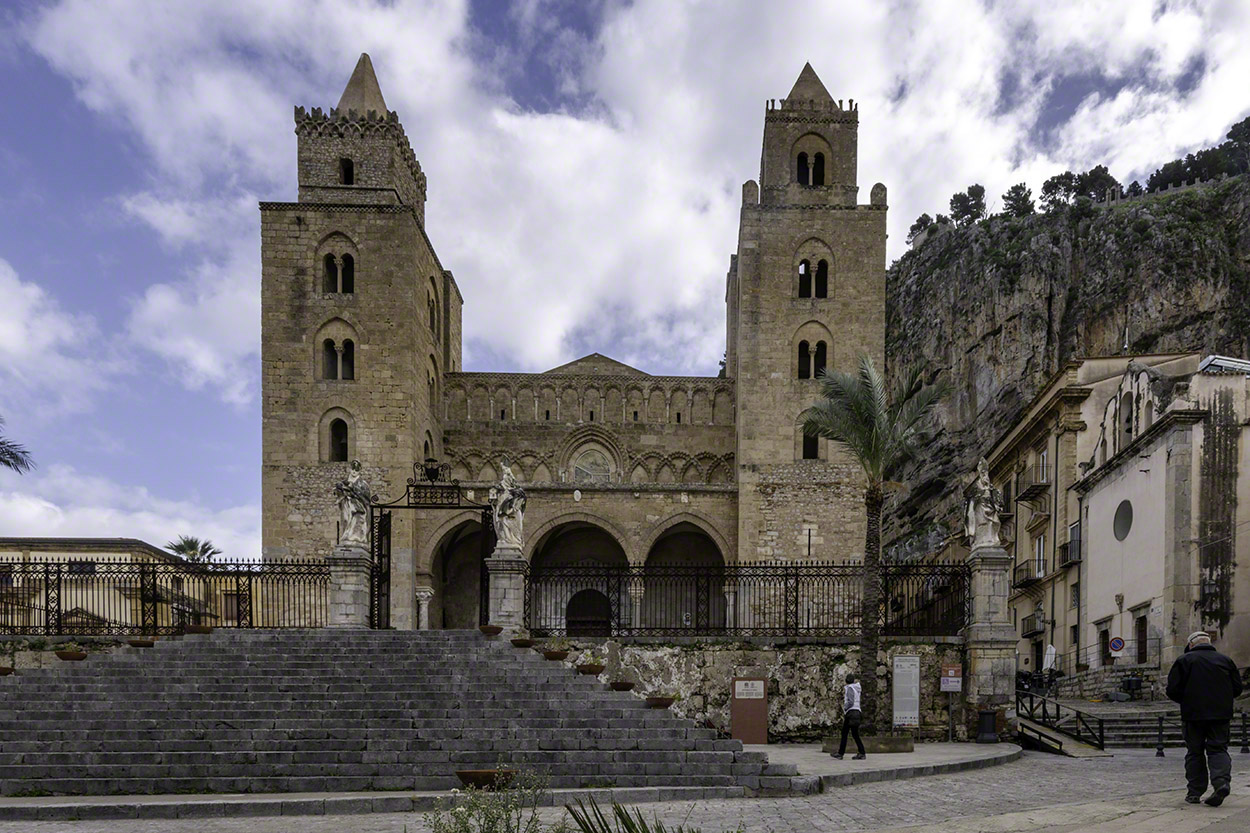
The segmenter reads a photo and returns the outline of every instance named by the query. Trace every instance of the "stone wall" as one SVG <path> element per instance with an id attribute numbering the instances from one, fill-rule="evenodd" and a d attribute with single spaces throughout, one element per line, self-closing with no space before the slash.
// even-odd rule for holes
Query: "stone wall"
<path id="1" fill-rule="evenodd" d="M 55 655 L 56 650 L 73 650 L 72 646 L 89 653 L 108 653 L 126 646 L 126 637 L 64 636 L 5 636 L 0 636 L 0 666 L 23 670 L 55 668 L 66 663 Z"/>
<path id="2" fill-rule="evenodd" d="M 681 697 L 672 707 L 674 712 L 727 733 L 730 729 L 730 690 L 732 677 L 761 677 L 768 680 L 769 742 L 815 742 L 841 726 L 842 689 L 847 673 L 860 673 L 858 644 L 848 640 L 777 640 L 762 638 L 712 642 L 691 638 L 618 640 L 583 638 L 569 640 L 575 648 L 568 661 L 594 653 L 606 659 L 605 681 L 620 679 L 634 682 L 637 695 L 675 694 Z M 885 641 L 877 668 L 883 720 L 889 721 L 892 714 L 891 666 L 895 654 L 921 656 L 921 725 L 917 738 L 945 741 L 948 731 L 947 695 L 938 692 L 941 664 L 964 664 L 964 650 L 961 639 L 921 642 Z M 961 697 L 954 695 L 956 739 L 966 740 Z"/>
<path id="3" fill-rule="evenodd" d="M 1066 698 L 1101 699 L 1111 693 L 1120 691 L 1121 682 L 1126 678 L 1139 676 L 1143 679 L 1142 688 L 1142 696 L 1147 699 L 1165 699 L 1166 673 L 1154 665 L 1114 665 L 1116 666 L 1094 668 L 1057 678 L 1056 683 L 1057 696 Z"/>

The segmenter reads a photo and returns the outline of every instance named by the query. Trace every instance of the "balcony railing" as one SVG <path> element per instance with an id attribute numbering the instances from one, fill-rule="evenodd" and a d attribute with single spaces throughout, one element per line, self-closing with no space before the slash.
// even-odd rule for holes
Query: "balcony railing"
<path id="1" fill-rule="evenodd" d="M 1080 539 L 1074 539 L 1060 545 L 1059 550 L 1059 565 L 1062 569 L 1073 565 L 1081 561 Z"/>
<path id="2" fill-rule="evenodd" d="M 1033 614 L 1024 618 L 1021 624 L 1021 637 L 1026 638 L 1042 633 L 1044 629 L 1037 614 Z"/>
<path id="3" fill-rule="evenodd" d="M 1017 501 L 1026 501 L 1040 496 L 1049 490 L 1052 478 L 1048 468 L 1043 466 L 1033 466 L 1028 468 L 1020 474 Z"/>
<path id="4" fill-rule="evenodd" d="M 1029 561 L 1019 564 L 1014 568 L 1013 587 L 1018 588 L 1024 587 L 1032 584 L 1040 580 L 1045 573 L 1045 566 L 1044 562 L 1039 563 L 1036 559 L 1030 559 Z"/>

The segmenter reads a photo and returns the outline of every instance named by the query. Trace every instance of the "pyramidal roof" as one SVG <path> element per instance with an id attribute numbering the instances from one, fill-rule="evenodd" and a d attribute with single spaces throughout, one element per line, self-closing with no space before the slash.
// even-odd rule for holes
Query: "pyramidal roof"
<path id="1" fill-rule="evenodd" d="M 368 53 L 362 53 L 347 85 L 337 105 L 338 110 L 344 112 L 354 110 L 362 114 L 374 111 L 384 114 L 388 111 Z"/>
<path id="2" fill-rule="evenodd" d="M 645 376 L 649 374 L 611 358 L 596 352 L 582 357 L 547 371 L 552 374 L 582 374 L 636 375 Z"/>
<path id="3" fill-rule="evenodd" d="M 809 62 L 805 64 L 787 98 L 789 99 L 808 100 L 832 101 L 831 97 Z"/>

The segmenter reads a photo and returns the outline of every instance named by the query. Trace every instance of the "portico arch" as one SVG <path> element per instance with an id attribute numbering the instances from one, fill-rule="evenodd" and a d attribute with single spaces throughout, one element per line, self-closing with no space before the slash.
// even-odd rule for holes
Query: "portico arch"
<path id="1" fill-rule="evenodd" d="M 687 629 L 693 633 L 724 629 L 727 621 L 724 552 L 701 525 L 688 520 L 669 522 L 653 540 L 645 563 L 642 598 L 634 603 L 638 606 L 638 620 L 640 628 Z"/>
<path id="2" fill-rule="evenodd" d="M 479 515 L 470 515 L 449 522 L 451 527 L 436 539 L 437 543 L 431 553 L 430 571 L 434 593 L 429 603 L 429 625 L 431 629 L 475 629 L 480 621 L 480 609 L 483 561 L 487 554 L 485 550 L 484 532 Z"/>
<path id="3" fill-rule="evenodd" d="M 603 526 L 601 519 L 587 517 L 573 518 L 566 516 L 548 523 L 535 532 L 530 559 L 530 575 L 527 605 L 527 628 L 537 636 L 562 633 L 573 635 L 610 635 L 616 626 L 628 626 L 629 604 L 627 571 L 629 562 L 620 538 Z"/>

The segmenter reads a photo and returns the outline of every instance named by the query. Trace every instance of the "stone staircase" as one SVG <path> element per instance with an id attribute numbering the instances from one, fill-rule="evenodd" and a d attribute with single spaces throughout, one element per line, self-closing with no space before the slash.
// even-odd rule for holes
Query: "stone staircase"
<path id="1" fill-rule="evenodd" d="M 649 709 L 636 695 L 608 690 L 598 679 L 474 631 L 223 631 L 164 640 L 149 649 L 128 648 L 55 667 L 0 678 L 0 795 L 102 795 L 207 792 L 337 792 L 376 790 L 447 790 L 460 785 L 454 771 L 506 766 L 545 773 L 552 788 L 700 787 L 704 797 L 789 789 L 793 767 L 769 766 L 765 756 L 665 711 Z"/>

